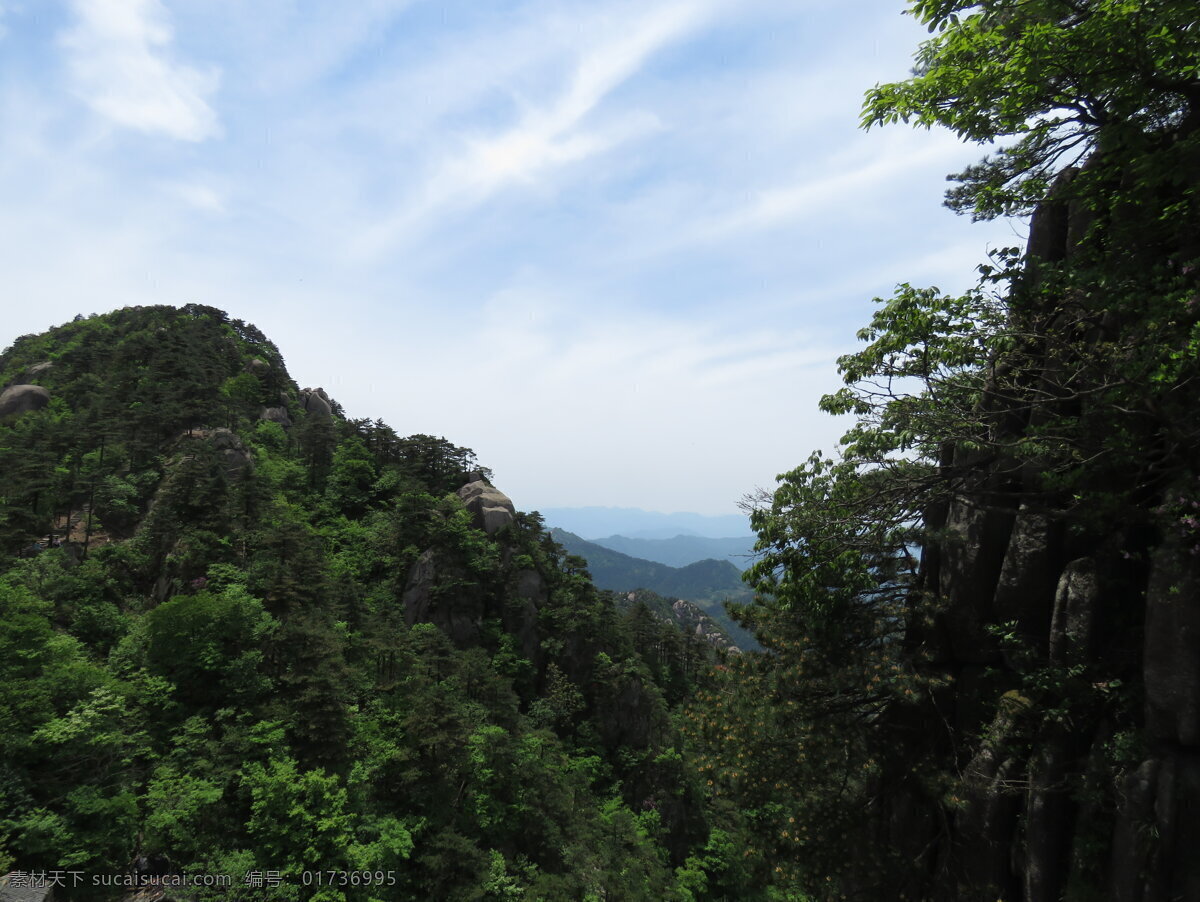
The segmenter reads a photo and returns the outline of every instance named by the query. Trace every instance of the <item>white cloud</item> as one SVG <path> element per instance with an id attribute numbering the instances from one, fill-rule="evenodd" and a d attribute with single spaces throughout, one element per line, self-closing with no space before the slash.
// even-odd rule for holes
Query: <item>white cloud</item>
<path id="1" fill-rule="evenodd" d="M 357 354 L 332 381 L 329 357 L 337 342 L 288 358 L 298 379 L 305 369 L 334 393 L 352 415 L 380 416 L 402 431 L 441 434 L 472 447 L 496 473 L 498 483 L 523 510 L 559 504 L 604 504 L 730 512 L 740 497 L 796 463 L 812 443 L 831 449 L 843 426 L 830 417 L 797 415 L 795 396 L 812 398 L 838 387 L 832 361 L 847 349 L 825 343 L 806 327 L 765 328 L 730 310 L 725 317 L 687 323 L 661 313 L 605 305 L 604 298 L 558 287 L 552 273 L 523 273 L 516 283 L 495 292 L 476 315 L 466 319 L 452 309 L 405 313 L 400 331 L 376 322 L 370 332 L 349 328 Z M 770 441 L 751 440 L 761 429 L 769 433 Z M 763 390 L 764 384 L 784 389 L 783 394 Z M 442 336 L 453 335 L 452 353 Z"/>
<path id="2" fill-rule="evenodd" d="M 121 126 L 186 141 L 201 141 L 220 134 L 218 118 L 208 101 L 219 83 L 216 70 L 204 72 L 173 60 L 170 55 L 173 34 L 160 0 L 74 0 L 72 5 L 77 17 L 76 25 L 63 35 L 62 43 L 68 49 L 71 73 L 77 93 L 99 114 Z"/>
<path id="3" fill-rule="evenodd" d="M 801 177 L 789 184 L 777 184 L 758 191 L 747 203 L 699 226 L 693 234 L 696 240 L 715 240 L 734 233 L 772 228 L 802 219 L 809 219 L 835 206 L 847 208 L 864 207 L 887 186 L 900 184 L 912 174 L 941 169 L 962 156 L 963 144 L 947 133 L 938 133 L 934 141 L 925 133 L 892 132 L 885 138 L 874 136 L 859 138 L 857 151 L 870 142 L 871 152 L 854 165 L 848 165 L 844 151 L 827 166 L 827 171 L 816 177 Z M 891 143 L 891 147 L 881 151 L 881 146 Z"/>
<path id="4" fill-rule="evenodd" d="M 221 193 L 211 186 L 200 181 L 182 181 L 166 185 L 167 192 L 180 200 L 188 206 L 196 210 L 207 213 L 221 214 L 226 211 L 225 199 Z"/>
<path id="5" fill-rule="evenodd" d="M 464 209 L 483 203 L 499 190 L 514 184 L 531 184 L 547 171 L 581 161 L 658 129 L 660 122 L 651 112 L 634 109 L 588 128 L 583 125 L 607 96 L 637 73 L 656 52 L 702 25 L 712 11 L 707 3 L 685 3 L 658 7 L 632 21 L 623 17 L 604 17 L 580 25 L 580 31 L 594 30 L 592 38 L 578 53 L 573 72 L 563 92 L 543 105 L 526 104 L 516 124 L 497 133 L 465 137 L 456 154 L 434 171 L 417 196 L 405 203 L 402 211 L 367 230 L 358 248 L 368 255 L 375 254 L 410 230 L 427 224 L 428 219 L 449 209 Z"/>

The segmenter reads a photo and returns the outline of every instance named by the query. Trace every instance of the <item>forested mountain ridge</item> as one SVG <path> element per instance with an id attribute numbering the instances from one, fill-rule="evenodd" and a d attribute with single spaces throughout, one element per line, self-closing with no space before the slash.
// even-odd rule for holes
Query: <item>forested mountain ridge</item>
<path id="1" fill-rule="evenodd" d="M 213 898 L 684 898 L 707 881 L 699 854 L 710 840 L 696 776 L 685 770 L 672 714 L 715 653 L 638 605 L 619 612 L 532 515 L 518 513 L 467 450 L 433 436 L 400 436 L 380 421 L 352 420 L 321 390 L 296 388 L 276 347 L 256 329 L 209 306 L 128 308 L 20 338 L 0 358 L 4 397 L 0 438 L 0 871 L 72 870 L 86 880 L 68 898 L 112 897 L 118 890 L 85 883 L 92 876 L 117 873 L 224 874 L 236 879 Z M 318 871 L 383 874 L 355 886 L 303 883 Z M 242 887 L 243 874 L 279 875 L 276 886 Z"/>
<path id="2" fill-rule="evenodd" d="M 724 652 L 738 653 L 741 649 L 722 625 L 697 605 L 685 600 L 663 596 L 649 590 L 640 589 L 632 591 L 614 593 L 614 604 L 620 611 L 641 605 L 663 620 L 677 625 L 689 639 L 705 642 Z"/>
<path id="3" fill-rule="evenodd" d="M 636 557 L 594 542 L 589 542 L 565 530 L 555 529 L 550 532 L 566 548 L 588 560 L 590 571 L 598 587 L 615 590 L 647 588 L 663 594 L 694 601 L 711 603 L 720 599 L 749 600 L 750 592 L 741 579 L 738 569 L 728 561 L 708 559 L 677 567 Z"/>
<path id="4" fill-rule="evenodd" d="M 551 536 L 565 548 L 586 561 L 589 574 L 599 588 L 619 592 L 643 590 L 698 605 L 734 643 L 740 649 L 758 649 L 757 641 L 726 610 L 725 603 L 743 604 L 751 600 L 752 592 L 742 581 L 738 570 L 729 561 L 708 559 L 677 567 L 635 557 L 583 539 L 565 530 L 551 529 Z"/>

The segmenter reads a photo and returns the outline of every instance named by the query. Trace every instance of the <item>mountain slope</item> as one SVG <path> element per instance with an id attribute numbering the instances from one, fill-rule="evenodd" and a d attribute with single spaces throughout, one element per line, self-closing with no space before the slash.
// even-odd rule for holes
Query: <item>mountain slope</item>
<path id="1" fill-rule="evenodd" d="M 589 574 L 599 588 L 622 592 L 645 589 L 664 596 L 686 600 L 697 604 L 729 634 L 740 649 L 751 649 L 759 647 L 752 636 L 730 617 L 724 606 L 725 602 L 746 603 L 753 595 L 741 580 L 738 570 L 727 561 L 704 560 L 679 568 L 632 557 L 585 540 L 564 530 L 554 528 L 551 532 L 552 537 L 570 552 L 586 560 Z"/>
<path id="2" fill-rule="evenodd" d="M 717 598 L 745 598 L 749 593 L 736 567 L 727 561 L 709 559 L 696 562 L 683 567 L 674 567 L 653 561 L 636 558 L 593 542 L 589 542 L 565 530 L 553 529 L 550 534 L 569 551 L 586 559 L 591 574 L 598 587 L 620 591 L 646 587 L 661 594 L 693 601 L 710 602 Z"/>
<path id="3" fill-rule="evenodd" d="M 324 391 L 295 386 L 277 349 L 258 330 L 211 307 L 125 309 L 20 338 L 0 359 L 0 762 L 0 871 L 68 869 L 90 876 L 146 867 L 167 874 L 277 872 L 293 898 L 310 898 L 302 876 L 329 871 L 380 875 L 386 886 L 323 886 L 321 898 L 670 898 L 678 896 L 676 869 L 708 842 L 697 779 L 682 769 L 670 709 L 687 699 L 713 651 L 660 619 L 617 610 L 532 516 L 517 511 L 467 449 L 428 435 L 401 436 L 380 421 L 349 419 Z M 86 898 L 115 897 L 101 886 Z"/>
<path id="4" fill-rule="evenodd" d="M 742 537 L 713 538 L 704 536 L 678 535 L 666 538 L 640 538 L 621 535 L 613 535 L 589 541 L 596 544 L 633 557 L 665 564 L 672 567 L 683 567 L 696 562 L 708 559 L 727 560 L 739 570 L 744 570 L 750 563 L 753 553 L 754 539 Z"/>

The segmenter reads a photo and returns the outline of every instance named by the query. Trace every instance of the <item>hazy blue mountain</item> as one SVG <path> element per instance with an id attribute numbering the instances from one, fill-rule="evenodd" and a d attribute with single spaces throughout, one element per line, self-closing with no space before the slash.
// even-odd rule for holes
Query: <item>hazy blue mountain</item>
<path id="1" fill-rule="evenodd" d="M 668 539 L 678 535 L 689 537 L 704 537 L 693 530 L 669 525 L 655 528 L 632 530 L 627 536 L 632 538 L 653 540 Z"/>
<path id="2" fill-rule="evenodd" d="M 663 596 L 692 602 L 700 607 L 727 632 L 741 649 L 755 649 L 759 647 L 751 635 L 732 620 L 724 609 L 724 601 L 744 603 L 751 601 L 752 591 L 741 581 L 739 570 L 726 560 L 706 559 L 680 567 L 672 567 L 658 562 L 636 558 L 586 540 L 566 530 L 556 528 L 551 530 L 551 536 L 571 553 L 585 559 L 593 581 L 598 588 L 622 592 L 646 589 Z"/>
<path id="3" fill-rule="evenodd" d="M 681 567 L 707 559 L 729 560 L 739 571 L 750 565 L 754 542 L 753 537 L 732 537 L 714 538 L 703 536 L 681 534 L 666 538 L 651 538 L 616 535 L 591 540 L 596 544 L 631 556 L 676 567 Z"/>
<path id="4" fill-rule="evenodd" d="M 587 540 L 616 535 L 638 538 L 664 539 L 680 535 L 690 535 L 716 538 L 753 535 L 746 516 L 737 514 L 714 516 L 687 512 L 669 513 L 654 512 L 635 508 L 594 507 L 565 507 L 540 509 L 546 525 L 563 529 Z"/>

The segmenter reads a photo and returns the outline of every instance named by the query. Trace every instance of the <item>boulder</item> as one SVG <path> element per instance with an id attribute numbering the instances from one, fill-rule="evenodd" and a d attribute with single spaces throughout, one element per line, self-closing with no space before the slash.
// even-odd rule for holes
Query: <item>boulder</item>
<path id="1" fill-rule="evenodd" d="M 308 415 L 320 419 L 329 420 L 332 416 L 332 406 L 328 394 L 321 388 L 305 388 L 300 391 L 299 396 L 300 404 Z"/>
<path id="2" fill-rule="evenodd" d="M 258 376 L 264 375 L 270 372 L 272 368 L 270 364 L 260 358 L 256 357 L 248 361 L 244 370 Z"/>
<path id="3" fill-rule="evenodd" d="M 45 408 L 50 403 L 50 394 L 48 390 L 40 386 L 29 384 L 18 384 L 6 388 L 0 395 L 0 420 L 13 416 L 19 416 L 25 413 Z"/>
<path id="4" fill-rule="evenodd" d="M 477 527 L 484 530 L 488 535 L 492 535 L 511 523 L 515 516 L 515 508 L 509 497 L 480 478 L 461 487 L 458 494 L 467 510 L 472 514 Z"/>
<path id="5" fill-rule="evenodd" d="M 27 382 L 32 382 L 50 370 L 54 367 L 54 363 L 50 361 L 45 361 L 31 365 L 25 372 Z"/>

